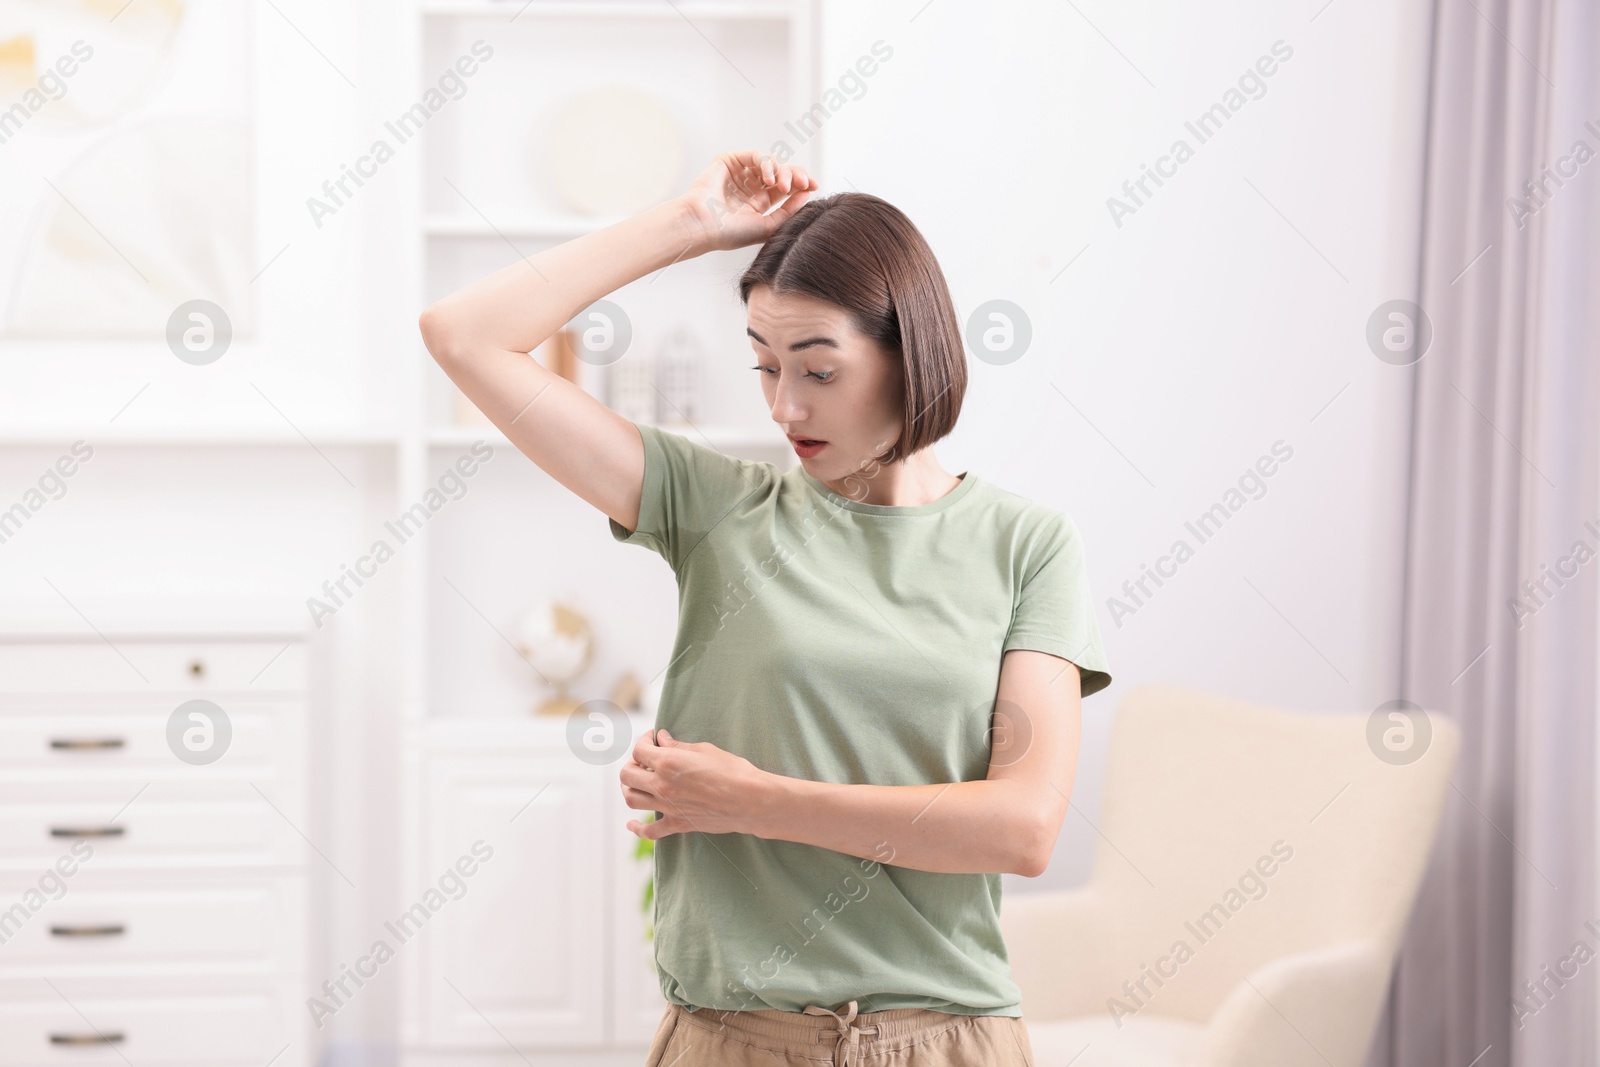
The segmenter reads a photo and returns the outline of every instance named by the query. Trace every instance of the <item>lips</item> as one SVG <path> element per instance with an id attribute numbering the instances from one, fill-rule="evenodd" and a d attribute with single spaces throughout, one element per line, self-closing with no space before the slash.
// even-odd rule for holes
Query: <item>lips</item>
<path id="1" fill-rule="evenodd" d="M 803 459 L 808 459 L 817 456 L 826 446 L 827 442 L 814 439 L 809 439 L 793 435 L 788 435 L 795 453 Z"/>

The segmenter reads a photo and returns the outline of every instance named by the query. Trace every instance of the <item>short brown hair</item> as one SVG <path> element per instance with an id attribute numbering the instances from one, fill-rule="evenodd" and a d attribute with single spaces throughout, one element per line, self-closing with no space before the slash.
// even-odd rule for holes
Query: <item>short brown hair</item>
<path id="1" fill-rule="evenodd" d="M 858 331 L 871 337 L 899 358 L 905 387 L 900 439 L 878 462 L 903 458 L 942 439 L 954 429 L 966 391 L 967 371 L 961 330 L 946 280 L 928 243 L 908 217 L 884 199 L 858 192 L 843 192 L 807 202 L 768 237 L 738 282 L 740 298 L 747 305 L 751 288 L 765 283 L 776 293 L 804 294 L 844 308 Z"/>

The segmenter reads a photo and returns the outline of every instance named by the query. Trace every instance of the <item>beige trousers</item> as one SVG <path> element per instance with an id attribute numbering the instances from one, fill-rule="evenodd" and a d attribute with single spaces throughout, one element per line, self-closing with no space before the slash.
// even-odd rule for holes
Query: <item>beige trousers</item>
<path id="1" fill-rule="evenodd" d="M 855 1000 L 835 1011 L 811 1004 L 801 1013 L 772 1010 L 725 1011 L 705 1007 L 692 1012 L 670 1003 L 652 1041 L 644 1067 L 799 1067 L 804 1064 L 848 1067 L 1035 1067 L 1025 1024 L 1020 1017 L 951 1014 L 927 1009 L 904 1008 L 858 1014 Z"/>

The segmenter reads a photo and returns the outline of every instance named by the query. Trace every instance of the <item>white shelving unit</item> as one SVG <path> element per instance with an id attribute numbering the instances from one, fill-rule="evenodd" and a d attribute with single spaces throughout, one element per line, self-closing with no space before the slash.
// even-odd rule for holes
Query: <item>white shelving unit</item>
<path id="1" fill-rule="evenodd" d="M 624 667 L 648 681 L 670 643 L 676 592 L 663 562 L 611 543 L 606 519 L 518 454 L 497 427 L 453 423 L 457 392 L 418 340 L 410 353 L 409 414 L 396 440 L 398 498 L 402 508 L 445 481 L 465 487 L 408 541 L 403 560 L 402 899 L 416 901 L 442 868 L 479 838 L 496 844 L 480 885 L 431 925 L 422 950 L 403 959 L 401 1057 L 407 1067 L 443 1062 L 637 1063 L 664 1007 L 649 961 L 638 897 L 647 868 L 635 861 L 613 763 L 596 768 L 569 751 L 564 721 L 532 716 L 529 709 L 550 694 L 507 646 L 516 614 L 537 598 L 575 599 L 593 624 L 607 655 L 573 691 L 581 699 L 601 698 Z M 424 0 L 414 8 L 415 86 L 426 86 L 480 39 L 495 49 L 470 80 L 470 90 L 429 119 L 412 160 L 414 307 L 418 309 L 510 263 L 621 219 L 577 217 L 548 190 L 538 162 L 541 117 L 566 94 L 617 82 L 655 94 L 671 108 L 684 133 L 682 189 L 717 152 L 747 146 L 767 151 L 816 100 L 815 7 L 809 0 L 576 3 Z M 606 296 L 631 316 L 634 352 L 649 352 L 680 325 L 692 328 L 704 354 L 699 412 L 692 425 L 666 427 L 731 455 L 792 467 L 793 451 L 767 414 L 754 373 L 735 282 L 755 248 L 685 261 Z M 606 400 L 605 370 L 584 365 L 579 385 Z M 820 137 L 812 137 L 794 159 L 821 176 Z M 458 462 L 476 471 L 452 480 Z"/>
<path id="2" fill-rule="evenodd" d="M 521 257 L 619 221 L 578 216 L 546 192 L 540 169 L 541 118 L 563 94 L 618 81 L 657 94 L 678 117 L 685 141 L 681 190 L 718 151 L 794 145 L 794 160 L 824 178 L 821 131 L 799 132 L 819 98 L 815 0 L 593 0 L 586 2 L 410 0 L 377 57 L 358 70 L 337 47 L 329 51 L 362 87 L 345 95 L 343 69 L 305 77 L 301 51 L 268 47 L 276 33 L 300 37 L 278 14 L 254 4 L 253 67 L 257 152 L 259 254 L 263 330 L 212 369 L 223 382 L 176 418 L 192 379 L 172 375 L 141 397 L 138 383 L 78 406 L 105 421 L 0 425 L 0 438 L 42 469 L 78 439 L 121 459 L 95 462 L 127 475 L 156 470 L 184 506 L 188 486 L 266 490 L 263 507 L 316 525 L 344 523 L 326 545 L 310 537 L 293 547 L 335 581 L 380 534 L 400 549 L 381 573 L 400 590 L 368 591 L 341 618 L 337 644 L 313 630 L 309 640 L 361 658 L 330 665 L 329 718 L 315 745 L 351 761 L 369 742 L 360 702 L 369 692 L 377 713 L 398 719 L 399 782 L 340 763 L 341 777 L 378 790 L 360 819 L 398 803 L 401 886 L 314 893 L 306 970 L 319 981 L 370 947 L 339 939 L 414 901 L 461 852 L 454 835 L 551 785 L 500 839 L 486 875 L 400 957 L 402 1050 L 406 1062 L 637 1063 L 659 1013 L 638 906 L 641 875 L 611 766 L 595 768 L 570 757 L 561 722 L 528 714 L 547 694 L 504 640 L 519 612 L 537 598 L 576 598 L 595 624 L 602 651 L 574 695 L 604 696 L 624 668 L 647 680 L 664 666 L 676 615 L 673 579 L 662 560 L 610 541 L 605 518 L 519 455 L 497 428 L 454 423 L 454 388 L 424 349 L 414 323 L 426 304 Z M 685 260 L 608 296 L 631 315 L 635 350 L 649 352 L 679 326 L 690 326 L 706 359 L 694 426 L 667 427 L 728 454 L 791 468 L 796 459 L 762 403 L 735 285 L 754 247 Z M 301 203 L 362 138 L 431 85 L 478 38 L 496 52 L 360 195 L 379 221 L 364 228 L 343 208 L 321 231 L 309 227 Z M 307 831 L 341 860 L 385 869 L 384 835 L 363 855 L 369 826 L 331 808 L 342 798 L 325 773 L 307 782 Z M 480 987 L 439 961 L 476 961 L 512 982 L 505 1001 L 448 1004 L 446 976 L 465 991 Z M 461 486 L 409 536 L 397 540 L 385 525 L 442 487 Z M 277 558 L 261 550 L 262 582 L 298 601 L 318 586 L 279 579 Z M 280 382 L 316 385 L 282 407 L 274 360 L 288 351 L 301 360 Z M 30 345 L 37 359 L 66 360 L 92 345 Z M 471 477 L 449 478 L 476 445 L 493 453 Z M 566 920 L 560 909 L 576 898 L 596 908 L 594 924 Z M 121 347 L 131 358 L 168 357 L 160 341 Z M 294 1021 L 316 987 L 283 991 Z M 604 400 L 605 374 L 586 365 L 583 387 Z M 562 871 L 563 883 L 514 893 L 544 871 Z M 315 470 L 305 500 L 280 484 Z M 539 922 L 567 925 L 565 940 L 536 937 Z M 531 900 L 548 904 L 549 914 L 511 916 Z M 570 815 L 595 833 L 588 840 L 563 825 Z M 300 21 L 319 43 L 337 35 Z M 378 1011 L 363 995 L 351 1015 Z M 365 275 L 345 270 L 365 253 Z M 506 961 L 508 943 L 527 958 Z"/>
<path id="3" fill-rule="evenodd" d="M 481 40 L 495 50 L 467 81 L 469 91 L 439 110 L 417 135 L 421 150 L 411 155 L 411 204 L 417 237 L 409 266 L 416 310 L 522 257 L 620 221 L 621 216 L 582 218 L 559 201 L 537 164 L 541 117 L 566 94 L 618 82 L 656 94 L 674 111 L 684 134 L 683 188 L 717 151 L 746 146 L 768 150 L 779 137 L 794 142 L 790 118 L 808 113 L 816 94 L 816 9 L 809 0 L 522 2 L 518 0 L 419 0 L 414 7 L 414 96 Z M 790 446 L 766 413 L 753 373 L 735 281 L 755 249 L 707 254 L 631 284 L 606 298 L 623 304 L 633 320 L 632 352 L 648 352 L 680 324 L 692 329 L 704 353 L 700 414 L 692 424 L 666 427 L 730 454 L 790 467 L 795 461 Z M 605 520 L 519 455 L 496 426 L 456 424 L 457 391 L 416 338 L 408 356 L 407 415 L 395 439 L 401 505 L 421 499 L 480 440 L 496 455 L 475 477 L 493 480 L 494 488 L 480 494 L 474 484 L 463 498 L 527 495 L 550 526 L 578 527 L 584 543 L 607 537 Z M 438 623 L 437 597 L 450 591 L 436 580 L 461 552 L 498 552 L 491 538 L 463 533 L 447 508 L 407 545 L 403 719 L 413 725 L 436 715 L 454 716 L 456 700 L 432 681 L 433 666 L 457 653 L 456 642 L 481 639 Z M 516 715 L 527 701 L 505 692 L 462 695 L 478 715 Z M 605 369 L 583 365 L 579 384 L 602 401 L 607 397 Z M 819 134 L 799 147 L 795 160 L 820 174 Z M 514 571 L 541 545 L 536 537 L 519 542 L 507 564 Z M 515 514 L 473 501 L 466 511 L 508 521 Z"/>

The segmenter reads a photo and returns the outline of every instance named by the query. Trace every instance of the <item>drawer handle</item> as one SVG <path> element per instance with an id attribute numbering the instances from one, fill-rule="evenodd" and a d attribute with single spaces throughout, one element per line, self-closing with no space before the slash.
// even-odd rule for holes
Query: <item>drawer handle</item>
<path id="1" fill-rule="evenodd" d="M 100 827 L 52 827 L 49 834 L 53 837 L 64 838 L 99 837 L 122 836 L 125 828 L 120 826 L 102 826 Z"/>
<path id="2" fill-rule="evenodd" d="M 188 668 L 190 675 L 196 678 L 203 677 L 205 672 L 204 664 L 202 660 L 197 659 L 190 662 Z"/>
<path id="3" fill-rule="evenodd" d="M 49 1035 L 51 1043 L 57 1045 L 91 1045 L 119 1043 L 125 1039 L 122 1032 L 113 1031 L 108 1033 L 82 1034 L 71 1034 L 53 1033 Z"/>
<path id="4" fill-rule="evenodd" d="M 90 750 L 119 749 L 124 747 L 124 738 L 58 738 L 50 740 L 50 748 L 57 750 Z"/>
<path id="5" fill-rule="evenodd" d="M 120 924 L 97 926 L 67 926 L 55 925 L 50 928 L 51 935 L 59 937 L 97 937 L 122 935 L 125 931 L 125 927 Z"/>

